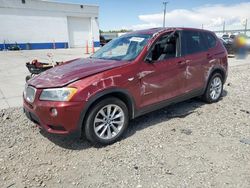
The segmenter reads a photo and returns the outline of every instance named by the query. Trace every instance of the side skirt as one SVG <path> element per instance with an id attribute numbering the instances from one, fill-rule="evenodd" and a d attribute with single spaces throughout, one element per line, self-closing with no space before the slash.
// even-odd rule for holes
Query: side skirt
<path id="1" fill-rule="evenodd" d="M 203 87 L 202 89 L 200 89 L 194 90 L 188 93 L 189 94 L 185 94 L 166 100 L 162 101 L 158 103 L 151 105 L 149 105 L 139 110 L 137 110 L 136 109 L 134 118 L 135 118 L 148 113 L 153 111 L 158 110 L 167 106 L 180 102 L 196 97 L 203 95 L 204 91 L 205 91 Z"/>

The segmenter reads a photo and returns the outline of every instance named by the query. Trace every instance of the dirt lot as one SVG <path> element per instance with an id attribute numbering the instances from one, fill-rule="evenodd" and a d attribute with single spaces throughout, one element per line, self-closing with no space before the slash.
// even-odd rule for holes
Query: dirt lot
<path id="1" fill-rule="evenodd" d="M 205 187 L 250 187 L 250 65 L 230 67 L 229 77 L 224 89 L 224 96 L 222 100 L 215 104 L 208 105 L 196 99 L 191 100 L 151 113 L 132 121 L 129 129 L 121 141 L 110 146 L 104 147 L 93 146 L 84 140 L 72 140 L 56 136 L 52 136 L 42 132 L 26 119 L 21 108 L 12 108 L 0 111 L 0 187 L 95 187 Z"/>

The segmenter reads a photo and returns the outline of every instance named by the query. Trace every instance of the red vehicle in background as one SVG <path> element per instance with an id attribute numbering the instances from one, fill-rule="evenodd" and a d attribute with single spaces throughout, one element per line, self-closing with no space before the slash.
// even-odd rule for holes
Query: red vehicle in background
<path id="1" fill-rule="evenodd" d="M 194 97 L 201 96 L 206 102 L 211 103 L 216 102 L 220 99 L 227 76 L 227 54 L 226 50 L 214 33 L 204 30 L 185 28 L 156 28 L 152 29 L 133 32 L 122 36 L 111 41 L 89 58 L 73 60 L 48 70 L 31 79 L 27 82 L 24 94 L 24 110 L 28 118 L 43 129 L 50 133 L 69 135 L 74 134 L 81 135 L 85 135 L 88 140 L 94 143 L 106 144 L 110 144 L 120 139 L 129 124 L 129 120 L 144 114 L 171 104 L 186 100 Z"/>

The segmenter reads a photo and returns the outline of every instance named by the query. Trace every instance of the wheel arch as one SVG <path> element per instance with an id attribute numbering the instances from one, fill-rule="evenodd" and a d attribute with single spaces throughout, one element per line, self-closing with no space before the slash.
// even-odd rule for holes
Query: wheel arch
<path id="1" fill-rule="evenodd" d="M 223 85 L 225 83 L 226 79 L 226 72 L 223 68 L 219 67 L 216 67 L 212 69 L 208 75 L 205 85 L 205 87 L 203 89 L 203 93 L 205 92 L 208 86 L 209 82 L 211 78 L 215 73 L 219 73 L 222 77 L 223 81 Z"/>
<path id="2" fill-rule="evenodd" d="M 83 127 L 86 119 L 86 116 L 91 108 L 93 106 L 99 102 L 100 101 L 108 97 L 115 97 L 119 99 L 125 103 L 128 109 L 129 115 L 129 119 L 133 119 L 135 116 L 135 101 L 134 99 L 127 90 L 123 89 L 113 88 L 112 89 L 108 89 L 100 92 L 91 97 L 90 98 L 87 102 L 82 111 L 81 110 L 80 119 L 78 125 L 79 132 L 80 130 L 81 132 Z"/>
<path id="3" fill-rule="evenodd" d="M 222 77 L 223 81 L 222 79 L 223 83 L 224 84 L 226 80 L 226 75 L 225 71 L 221 68 L 215 68 L 215 70 L 214 68 L 210 74 L 208 81 L 209 81 L 212 76 L 216 73 L 219 73 Z"/>
<path id="4" fill-rule="evenodd" d="M 206 83 L 204 90 L 206 89 L 209 82 L 209 81 L 214 74 L 217 73 L 221 74 L 223 80 L 222 80 L 224 85 L 224 83 L 225 83 L 227 75 L 225 70 L 221 67 L 215 67 L 210 70 L 206 80 L 206 81 L 205 85 Z"/>
<path id="5" fill-rule="evenodd" d="M 206 79 L 206 83 L 205 87 L 206 86 L 203 91 L 203 95 L 201 96 L 202 100 L 203 100 L 208 103 L 210 103 L 217 102 L 220 98 L 220 97 L 222 94 L 223 90 L 221 91 L 221 93 L 219 97 L 218 99 L 213 100 L 209 98 L 208 99 L 207 92 L 209 88 L 209 84 L 212 77 L 216 74 L 217 74 L 221 75 L 222 79 L 222 88 L 223 89 L 223 85 L 225 83 L 226 79 L 227 76 L 226 71 L 219 67 L 220 68 L 215 67 L 215 68 L 211 70 L 207 80 Z"/>

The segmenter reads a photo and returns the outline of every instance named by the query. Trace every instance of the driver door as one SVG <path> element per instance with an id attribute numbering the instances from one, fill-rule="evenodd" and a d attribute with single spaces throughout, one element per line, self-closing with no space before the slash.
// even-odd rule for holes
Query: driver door
<path id="1" fill-rule="evenodd" d="M 170 39 L 165 40 L 169 36 L 168 34 L 161 37 L 156 42 L 152 48 L 149 52 L 147 57 L 142 64 L 141 69 L 139 74 L 139 78 L 141 83 L 141 107 L 143 107 L 154 104 L 169 100 L 181 95 L 183 91 L 184 82 L 183 82 L 186 65 L 184 60 L 181 56 L 180 47 L 180 40 L 179 33 L 177 33 Z"/>

